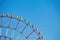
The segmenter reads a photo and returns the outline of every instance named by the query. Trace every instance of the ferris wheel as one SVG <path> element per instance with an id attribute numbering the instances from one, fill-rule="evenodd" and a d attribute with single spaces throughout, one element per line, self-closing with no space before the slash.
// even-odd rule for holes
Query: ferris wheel
<path id="1" fill-rule="evenodd" d="M 32 24 L 28 21 L 25 20 L 27 19 L 23 19 L 21 15 L 20 18 L 18 16 L 8 15 L 8 12 L 6 15 L 2 14 L 0 16 L 0 40 L 43 40 L 44 38 L 44 36 L 40 34 L 42 33 L 38 31 L 38 28 L 34 27 L 36 26 Z"/>

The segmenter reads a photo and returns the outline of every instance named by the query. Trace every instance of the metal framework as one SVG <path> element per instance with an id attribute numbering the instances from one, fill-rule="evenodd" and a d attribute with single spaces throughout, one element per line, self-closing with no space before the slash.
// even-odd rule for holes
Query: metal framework
<path id="1" fill-rule="evenodd" d="M 26 29 L 28 25 L 32 30 L 28 35 L 24 36 L 26 38 L 23 40 L 29 40 L 29 35 L 30 37 L 33 33 L 37 33 L 36 34 L 38 37 L 35 39 L 33 40 L 43 40 L 43 36 L 39 36 L 42 34 L 39 32 L 38 33 L 38 28 L 34 28 L 35 26 L 30 24 L 30 22 L 26 22 L 26 19 L 22 19 L 22 15 L 20 18 L 20 20 L 17 15 L 16 17 L 15 17 L 11 15 L 10 17 L 7 13 L 6 15 L 2 14 L 1 16 L 0 14 L 0 19 L 1 17 L 0 22 L 0 40 L 1 40 L 2 37 L 5 39 L 3 40 L 7 40 L 8 37 L 9 39 L 10 40 L 12 40 L 13 36 L 16 31 L 21 35 L 23 35 L 23 34 Z M 3 22 L 3 18 L 10 18 L 9 23 L 8 21 L 8 26 L 6 28 L 5 25 L 3 28 L 2 22 Z M 23 31 L 18 31 L 17 29 L 20 22 L 26 23 L 25 24 L 25 25 L 22 30 Z M 18 20 L 18 21 L 15 27 L 13 28 L 10 27 L 11 21 L 13 19 L 14 19 Z M 4 35 L 6 36 L 1 36 L 1 29 L 4 28 L 8 29 L 6 31 L 6 35 Z M 14 30 L 11 35 L 10 37 L 7 36 L 9 29 L 10 29 Z M 18 40 L 19 36 L 17 36 L 15 40 Z M 33 36 L 32 35 L 32 37 L 33 37 Z"/>

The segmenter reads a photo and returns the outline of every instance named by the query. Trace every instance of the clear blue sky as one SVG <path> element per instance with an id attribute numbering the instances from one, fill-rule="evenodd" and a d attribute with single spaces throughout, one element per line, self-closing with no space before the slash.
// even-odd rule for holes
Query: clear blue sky
<path id="1" fill-rule="evenodd" d="M 34 25 L 39 26 L 39 32 L 40 30 L 45 37 L 45 39 L 43 40 L 60 40 L 60 1 L 58 0 L 8 0 L 10 1 L 6 0 L 0 0 L 0 14 L 4 13 L 5 15 L 7 11 L 9 14 L 13 13 L 16 17 L 16 15 L 21 16 L 24 18 L 25 18 L 29 21 L 31 21 L 31 23 L 36 24 Z"/>

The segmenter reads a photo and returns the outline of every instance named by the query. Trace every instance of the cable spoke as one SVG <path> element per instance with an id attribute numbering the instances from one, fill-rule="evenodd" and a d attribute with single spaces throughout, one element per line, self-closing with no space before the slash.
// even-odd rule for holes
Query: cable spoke
<path id="1" fill-rule="evenodd" d="M 20 31 L 21 35 L 23 33 L 27 26 L 26 24 L 25 26 L 21 32 Z"/>
<path id="2" fill-rule="evenodd" d="M 11 39 L 12 38 L 15 32 L 15 29 L 11 35 Z"/>
<path id="3" fill-rule="evenodd" d="M 27 37 L 26 35 L 26 39 L 35 31 L 37 30 L 33 30 Z"/>
<path id="4" fill-rule="evenodd" d="M 15 29 L 16 30 L 18 26 L 20 21 L 19 20 L 16 26 Z"/>

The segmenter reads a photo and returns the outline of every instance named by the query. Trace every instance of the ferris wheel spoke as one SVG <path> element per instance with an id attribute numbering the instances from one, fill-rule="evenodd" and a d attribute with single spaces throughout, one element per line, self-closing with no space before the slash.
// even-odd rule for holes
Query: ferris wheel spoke
<path id="1" fill-rule="evenodd" d="M 11 39 L 12 38 L 15 32 L 15 29 L 11 35 Z"/>
<path id="2" fill-rule="evenodd" d="M 17 40 L 19 39 L 19 36 L 17 36 L 16 39 Z"/>
<path id="3" fill-rule="evenodd" d="M 16 27 L 14 29 L 16 30 L 18 26 L 20 21 L 18 21 Z"/>
<path id="4" fill-rule="evenodd" d="M 39 38 L 35 39 L 37 40 L 41 40 L 40 36 Z"/>
<path id="5" fill-rule="evenodd" d="M 26 39 L 35 31 L 34 29 L 30 34 L 26 36 Z"/>
<path id="6" fill-rule="evenodd" d="M 11 22 L 11 18 L 10 21 L 8 23 L 8 27 L 9 29 Z"/>
<path id="7" fill-rule="evenodd" d="M 33 30 L 28 36 L 25 37 L 27 38 L 34 32 L 35 32 L 39 29 L 36 28 L 34 29 Z"/>
<path id="8" fill-rule="evenodd" d="M 26 28 L 27 26 L 26 24 L 25 26 L 20 33 L 22 34 Z"/>
<path id="9" fill-rule="evenodd" d="M 9 28 L 7 28 L 6 33 L 6 37 L 8 34 Z"/>

